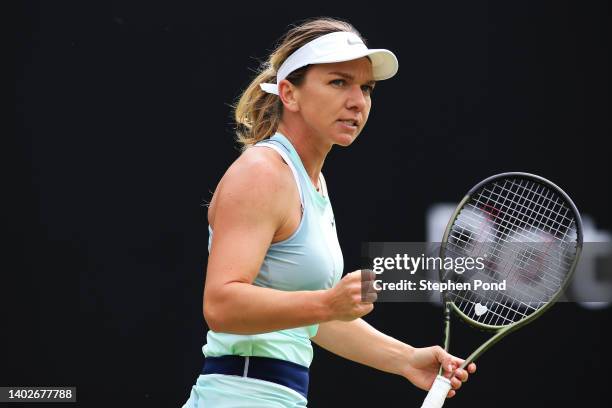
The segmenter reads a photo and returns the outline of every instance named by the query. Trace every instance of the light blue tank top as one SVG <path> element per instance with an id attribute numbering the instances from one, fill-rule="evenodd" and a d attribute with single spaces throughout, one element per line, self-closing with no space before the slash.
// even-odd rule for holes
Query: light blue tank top
<path id="1" fill-rule="evenodd" d="M 253 284 L 258 286 L 286 291 L 320 290 L 332 287 L 340 280 L 344 266 L 342 254 L 337 237 L 333 210 L 325 189 L 324 197 L 316 190 L 307 174 L 300 157 L 288 139 L 278 132 L 270 138 L 258 143 L 254 146 L 266 146 L 278 152 L 291 169 L 297 184 L 303 211 L 301 221 L 295 232 L 285 240 L 271 244 Z M 313 351 L 310 338 L 316 335 L 318 325 L 307 326 L 253 335 L 240 335 L 208 331 L 206 344 L 203 348 L 205 357 L 216 357 L 224 355 L 259 356 L 287 360 L 307 367 L 312 363 Z M 209 225 L 209 250 L 212 242 L 213 232 Z M 324 180 L 321 184 L 325 186 Z"/>

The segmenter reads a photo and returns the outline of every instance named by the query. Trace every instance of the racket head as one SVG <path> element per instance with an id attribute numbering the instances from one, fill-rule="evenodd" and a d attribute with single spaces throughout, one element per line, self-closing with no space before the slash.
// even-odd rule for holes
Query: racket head
<path id="1" fill-rule="evenodd" d="M 485 294 L 474 291 L 448 290 L 442 293 L 446 306 L 467 323 L 482 330 L 499 331 L 513 330 L 537 318 L 557 300 L 570 281 L 581 253 L 583 242 L 582 222 L 579 212 L 570 197 L 559 187 L 543 177 L 523 172 L 508 172 L 492 176 L 475 185 L 459 203 L 448 224 L 443 237 L 440 252 L 440 258 L 461 256 L 474 258 L 489 253 L 490 257 L 482 270 L 475 273 L 489 283 L 495 283 L 506 277 L 506 291 L 493 291 Z M 454 271 L 440 268 L 440 281 L 465 281 L 466 277 L 457 275 Z"/>

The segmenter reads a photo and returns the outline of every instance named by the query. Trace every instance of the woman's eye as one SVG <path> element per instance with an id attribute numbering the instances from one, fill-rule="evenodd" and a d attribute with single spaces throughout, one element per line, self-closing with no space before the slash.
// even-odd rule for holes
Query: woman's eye
<path id="1" fill-rule="evenodd" d="M 374 87 L 369 85 L 364 85 L 363 87 L 362 85 L 362 90 L 365 94 L 369 95 L 372 94 Z"/>
<path id="2" fill-rule="evenodd" d="M 344 86 L 346 82 L 345 80 L 341 79 L 334 79 L 336 80 L 332 80 L 330 83 L 337 86 Z"/>

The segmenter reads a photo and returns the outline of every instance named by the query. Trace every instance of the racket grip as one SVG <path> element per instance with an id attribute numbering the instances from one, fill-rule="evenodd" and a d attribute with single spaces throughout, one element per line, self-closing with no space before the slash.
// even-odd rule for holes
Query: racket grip
<path id="1" fill-rule="evenodd" d="M 447 395 L 451 388 L 451 384 L 450 380 L 442 376 L 438 375 L 435 380 L 422 405 L 421 408 L 441 408 L 445 401 Z"/>

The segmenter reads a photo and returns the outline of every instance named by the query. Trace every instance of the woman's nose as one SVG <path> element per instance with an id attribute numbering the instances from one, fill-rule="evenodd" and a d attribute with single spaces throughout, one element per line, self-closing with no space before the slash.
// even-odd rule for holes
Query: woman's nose
<path id="1" fill-rule="evenodd" d="M 351 87 L 347 103 L 349 109 L 357 109 L 361 112 L 366 106 L 366 97 L 363 92 L 360 85 L 356 85 Z"/>

